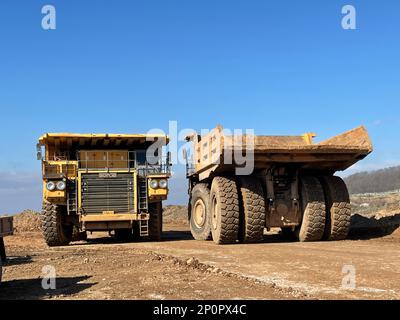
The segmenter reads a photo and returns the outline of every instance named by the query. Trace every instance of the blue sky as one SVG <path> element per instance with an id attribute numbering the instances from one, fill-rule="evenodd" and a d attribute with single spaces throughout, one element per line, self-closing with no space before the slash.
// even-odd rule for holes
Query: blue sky
<path id="1" fill-rule="evenodd" d="M 385 0 L 312 1 L 222 0 L 62 1 L 2 0 L 0 4 L 0 106 L 2 118 L 0 129 L 0 211 L 11 213 L 27 208 L 39 209 L 41 200 L 40 164 L 35 158 L 35 142 L 42 133 L 56 131 L 85 132 L 145 132 L 152 128 L 168 129 L 168 120 L 177 120 L 179 128 L 211 128 L 219 123 L 229 128 L 254 128 L 258 134 L 299 134 L 310 131 L 317 132 L 322 139 L 363 124 L 369 129 L 376 151 L 351 171 L 376 169 L 400 163 L 399 132 L 400 122 L 400 62 L 399 21 L 400 2 Z M 186 203 L 186 186 L 181 167 L 177 167 L 169 203 Z M 341 8 L 348 3 L 356 7 L 357 13 L 357 30 L 342 30 L 341 25 Z M 41 27 L 41 8 L 46 4 L 55 5 L 58 29 L 45 31 Z"/>

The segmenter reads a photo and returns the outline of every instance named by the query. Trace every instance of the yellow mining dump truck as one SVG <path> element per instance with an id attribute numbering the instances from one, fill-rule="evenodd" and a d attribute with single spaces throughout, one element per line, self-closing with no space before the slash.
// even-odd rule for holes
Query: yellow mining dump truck
<path id="1" fill-rule="evenodd" d="M 82 239 L 88 231 L 110 231 L 120 240 L 127 240 L 131 238 L 147 237 L 153 240 L 159 240 L 162 232 L 162 200 L 166 200 L 168 193 L 168 180 L 170 173 L 169 153 L 163 155 L 162 148 L 169 143 L 166 135 L 127 134 L 84 134 L 48 133 L 40 137 L 37 147 L 38 159 L 42 160 L 43 192 L 42 228 L 45 240 L 49 246 L 67 245 L 72 239 Z"/>
<path id="2" fill-rule="evenodd" d="M 204 136 L 195 134 L 186 138 L 194 143 L 192 157 L 188 160 L 188 151 L 183 152 L 187 162 L 187 175 L 189 182 L 189 218 L 191 231 L 194 238 L 200 240 L 212 239 L 219 244 L 242 242 L 246 243 L 262 241 L 265 228 L 281 228 L 283 233 L 300 241 L 339 240 L 346 238 L 349 232 L 351 211 L 348 191 L 342 179 L 334 175 L 336 171 L 345 170 L 372 152 L 372 146 L 367 132 L 364 127 L 357 128 L 320 143 L 313 143 L 314 134 L 310 133 L 299 136 L 279 136 L 227 135 L 220 126 Z M 249 159 L 243 161 L 245 153 Z"/>

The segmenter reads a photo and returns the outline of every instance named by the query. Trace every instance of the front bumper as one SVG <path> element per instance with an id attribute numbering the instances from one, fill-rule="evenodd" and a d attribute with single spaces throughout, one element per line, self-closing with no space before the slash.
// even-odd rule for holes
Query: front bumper
<path id="1" fill-rule="evenodd" d="M 119 214 L 96 214 L 84 215 L 80 215 L 80 221 L 83 222 L 112 222 L 127 221 L 129 222 L 134 221 L 145 220 L 149 220 L 149 214 L 147 213 L 131 214 L 121 214 L 117 213 Z"/>

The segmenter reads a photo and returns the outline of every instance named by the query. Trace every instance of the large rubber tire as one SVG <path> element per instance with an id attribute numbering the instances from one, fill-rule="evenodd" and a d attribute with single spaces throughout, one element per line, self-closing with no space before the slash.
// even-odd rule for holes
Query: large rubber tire
<path id="1" fill-rule="evenodd" d="M 254 243 L 263 241 L 263 234 L 265 225 L 266 213 L 264 192 L 260 180 L 254 177 L 248 176 L 244 176 L 239 179 L 240 187 L 240 204 L 241 204 L 239 228 L 239 241 L 245 243 Z"/>
<path id="2" fill-rule="evenodd" d="M 199 183 L 194 186 L 192 190 L 190 200 L 189 221 L 191 233 L 195 240 L 211 240 L 211 224 L 210 201 L 210 191 L 207 184 Z"/>
<path id="3" fill-rule="evenodd" d="M 160 241 L 162 236 L 162 204 L 161 202 L 158 202 L 154 203 L 150 203 L 149 206 L 149 212 L 150 216 L 149 221 L 149 239 L 153 241 Z"/>
<path id="4" fill-rule="evenodd" d="M 42 211 L 41 215 L 42 229 L 43 234 L 46 244 L 51 247 L 68 245 L 72 238 L 73 226 L 66 223 L 66 219 L 67 215 L 65 207 L 50 203 L 51 202 L 44 202 Z"/>
<path id="5" fill-rule="evenodd" d="M 215 177 L 212 183 L 210 195 L 210 203 L 212 222 L 211 230 L 214 242 L 218 244 L 229 244 L 234 243 L 238 240 L 239 222 L 239 214 L 240 209 L 238 192 L 236 182 L 232 178 L 224 177 Z"/>
<path id="6" fill-rule="evenodd" d="M 325 227 L 325 199 L 323 189 L 319 181 L 316 177 L 309 176 L 300 178 L 301 201 L 302 205 L 302 221 L 300 226 L 296 230 L 296 235 L 299 241 L 304 242 L 318 241 L 322 239 Z"/>
<path id="7" fill-rule="evenodd" d="M 319 178 L 324 190 L 326 203 L 326 224 L 323 239 L 333 241 L 346 239 L 350 230 L 351 212 L 350 198 L 346 184 L 340 177 L 334 176 L 327 176 Z"/>

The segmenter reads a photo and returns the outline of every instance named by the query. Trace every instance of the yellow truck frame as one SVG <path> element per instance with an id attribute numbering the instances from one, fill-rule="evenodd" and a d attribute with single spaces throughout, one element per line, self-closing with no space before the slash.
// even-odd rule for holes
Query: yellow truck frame
<path id="1" fill-rule="evenodd" d="M 42 160 L 43 191 L 42 227 L 45 240 L 49 246 L 67 245 L 71 240 L 85 238 L 86 231 L 112 231 L 118 239 L 125 240 L 136 237 L 148 237 L 154 240 L 160 240 L 162 231 L 162 201 L 166 199 L 168 194 L 168 180 L 170 176 L 170 154 L 163 155 L 162 150 L 169 142 L 168 136 L 152 134 L 92 134 L 48 133 L 40 137 L 37 147 L 38 159 Z M 148 153 L 149 148 L 153 148 L 153 154 Z"/>
<path id="2" fill-rule="evenodd" d="M 264 229 L 280 228 L 285 235 L 300 241 L 339 240 L 346 238 L 349 231 L 351 210 L 347 187 L 340 177 L 334 176 L 335 172 L 345 170 L 372 152 L 373 148 L 366 129 L 361 126 L 320 143 L 314 143 L 315 133 L 308 133 L 297 136 L 275 136 L 233 135 L 225 132 L 222 127 L 218 126 L 208 134 L 203 136 L 194 134 L 186 138 L 192 142 L 193 158 L 189 160 L 186 151 L 187 167 L 187 176 L 189 183 L 189 219 L 191 231 L 194 238 L 200 240 L 212 239 L 219 244 L 226 244 L 238 242 L 262 242 Z M 243 153 L 249 155 L 247 164 L 237 161 L 236 154 L 241 161 Z M 252 170 L 246 173 L 240 173 L 245 166 L 250 163 Z"/>

